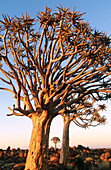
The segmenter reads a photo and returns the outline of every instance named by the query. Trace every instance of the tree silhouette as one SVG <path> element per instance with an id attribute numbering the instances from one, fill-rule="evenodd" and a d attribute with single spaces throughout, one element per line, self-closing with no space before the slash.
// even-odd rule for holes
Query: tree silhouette
<path id="1" fill-rule="evenodd" d="M 0 90 L 5 90 L 11 92 L 16 102 L 8 109 L 12 112 L 7 116 L 27 116 L 32 120 L 33 128 L 25 169 L 38 169 L 47 170 L 47 156 L 49 136 L 50 126 L 52 119 L 59 114 L 63 113 L 65 107 L 67 110 L 68 114 L 73 112 L 72 104 L 80 103 L 85 96 L 90 95 L 96 100 L 104 100 L 111 97 L 110 92 L 111 81 L 110 77 L 111 71 L 111 56 L 110 37 L 103 33 L 90 28 L 89 23 L 83 22 L 82 15 L 74 10 L 72 12 L 68 9 L 63 9 L 61 5 L 55 13 L 51 9 L 46 7 L 44 12 L 40 12 L 35 19 L 27 15 L 19 17 L 15 16 L 10 18 L 9 16 L 3 15 L 3 21 L 0 19 L 0 58 L 2 66 L 0 68 L 1 76 L 0 74 L 0 79 L 6 86 L 0 86 Z"/>
<path id="2" fill-rule="evenodd" d="M 55 145 L 54 149 L 56 150 L 56 146 L 59 141 L 60 143 L 60 139 L 57 137 L 53 137 L 51 140 L 51 142 L 52 140 Z"/>

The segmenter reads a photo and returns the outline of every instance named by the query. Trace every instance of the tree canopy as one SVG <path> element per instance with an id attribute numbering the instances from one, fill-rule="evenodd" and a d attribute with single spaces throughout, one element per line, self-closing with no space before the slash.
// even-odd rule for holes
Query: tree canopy
<path id="1" fill-rule="evenodd" d="M 58 7 L 58 11 L 53 14 L 51 9 L 46 7 L 44 12 L 40 12 L 37 16 L 37 20 L 32 18 L 26 14 L 20 18 L 16 17 L 3 16 L 4 21 L 0 21 L 0 58 L 4 66 L 4 63 L 7 67 L 7 70 L 5 66 L 0 68 L 0 71 L 3 73 L 7 80 L 1 78 L 2 81 L 11 87 L 11 89 L 7 88 L 0 87 L 0 89 L 10 91 L 14 96 L 16 100 L 16 104 L 12 110 L 12 114 L 21 116 L 24 115 L 29 116 L 31 113 L 36 114 L 38 110 L 44 109 L 48 109 L 49 103 L 53 102 L 53 110 L 52 114 L 58 112 L 67 106 L 71 108 L 72 103 L 78 103 L 85 96 L 89 94 L 96 100 L 102 100 L 110 97 L 110 93 L 111 91 L 110 87 L 111 83 L 110 81 L 111 67 L 111 57 L 110 38 L 104 33 L 95 30 L 91 28 L 87 22 L 83 22 L 82 15 L 74 10 L 71 12 L 67 9 L 63 9 L 62 7 Z M 38 20 L 40 24 L 38 31 L 36 31 L 36 24 Z M 22 107 L 21 103 L 24 103 L 24 108 Z M 67 112 L 72 112 L 71 109 Z"/>

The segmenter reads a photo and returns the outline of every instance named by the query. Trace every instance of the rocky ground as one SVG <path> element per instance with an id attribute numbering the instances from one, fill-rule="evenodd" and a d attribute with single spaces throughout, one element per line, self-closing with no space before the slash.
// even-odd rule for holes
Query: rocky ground
<path id="1" fill-rule="evenodd" d="M 8 147 L 7 150 L 4 150 L 0 149 L 0 170 L 9 170 L 16 169 L 17 165 L 19 165 L 19 168 L 21 164 L 22 167 L 25 165 L 26 158 L 28 151 L 29 150 L 21 150 L 20 148 L 16 149 L 10 149 L 10 147 Z M 21 168 L 21 169 L 25 169 L 23 168 Z"/>
<path id="2" fill-rule="evenodd" d="M 48 170 L 88 170 L 111 170 L 111 149 L 91 149 L 87 147 L 81 146 L 83 145 L 78 145 L 78 147 L 73 146 L 75 147 L 70 148 L 70 161 L 68 165 L 67 163 L 67 167 L 63 166 L 64 165 L 59 164 L 60 153 L 60 149 L 57 149 L 55 152 L 53 147 L 50 148 L 49 151 Z M 0 149 L 0 170 L 23 170 L 25 166 L 26 157 L 27 157 L 28 150 L 21 150 L 20 148 L 16 149 L 12 149 L 9 147 L 5 150 Z"/>

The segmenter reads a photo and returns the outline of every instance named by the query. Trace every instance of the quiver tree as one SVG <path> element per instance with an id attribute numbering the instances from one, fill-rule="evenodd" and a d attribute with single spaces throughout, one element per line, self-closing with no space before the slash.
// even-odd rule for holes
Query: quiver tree
<path id="1" fill-rule="evenodd" d="M 39 12 L 37 19 L 33 19 L 26 14 L 26 15 L 19 18 L 15 16 L 11 18 L 8 16 L 3 15 L 3 21 L 0 21 L 0 58 L 2 65 L 0 68 L 1 75 L 0 79 L 6 86 L 0 88 L 0 90 L 6 90 L 11 92 L 16 102 L 13 107 L 8 109 L 12 112 L 8 116 L 14 115 L 17 116 L 28 116 L 32 121 L 33 127 L 29 150 L 25 169 L 47 169 L 47 153 L 49 134 L 49 129 L 52 119 L 59 113 L 63 113 L 64 107 L 71 107 L 72 104 L 80 102 L 83 98 L 89 94 L 96 100 L 101 99 L 101 100 L 109 98 L 111 90 L 110 88 L 111 82 L 110 78 L 111 70 L 111 58 L 110 37 L 103 33 L 91 29 L 88 23 L 83 22 L 81 13 L 74 11 L 72 12 L 68 9 L 58 8 L 58 11 L 53 13 L 50 8 L 45 7 L 45 12 Z M 68 111 L 73 113 L 73 108 Z"/>
<path id="2" fill-rule="evenodd" d="M 91 126 L 95 127 L 103 123 L 104 125 L 106 120 L 105 116 L 100 116 L 100 113 L 98 112 L 105 110 L 106 108 L 105 104 L 98 104 L 97 106 L 97 102 L 89 95 L 82 99 L 81 103 L 77 104 L 77 103 L 72 105 L 73 111 L 72 113 L 68 111 L 72 108 L 64 108 L 64 113 L 62 114 L 61 115 L 63 119 L 63 134 L 61 150 L 60 159 L 60 163 L 64 164 L 66 166 L 69 161 L 69 129 L 70 123 L 73 122 L 78 126 L 82 128 L 87 128 Z"/>
<path id="3" fill-rule="evenodd" d="M 50 140 L 53 141 L 54 145 L 55 145 L 54 149 L 56 150 L 56 146 L 59 141 L 60 143 L 60 139 L 58 137 L 54 137 Z"/>

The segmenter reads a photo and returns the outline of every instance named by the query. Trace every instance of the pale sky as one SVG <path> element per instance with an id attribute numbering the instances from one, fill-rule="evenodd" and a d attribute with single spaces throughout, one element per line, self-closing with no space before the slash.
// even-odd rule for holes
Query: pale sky
<path id="1" fill-rule="evenodd" d="M 55 10 L 55 6 L 59 6 L 59 2 L 64 7 L 71 7 L 71 11 L 75 5 L 75 10 L 79 10 L 82 14 L 82 12 L 87 12 L 84 16 L 85 20 L 89 20 L 90 26 L 97 28 L 97 29 L 102 31 L 107 32 L 108 35 L 111 35 L 111 0 L 95 0 L 91 1 L 87 0 L 30 0 L 2 0 L 0 3 L 0 19 L 2 18 L 2 14 L 7 14 L 10 16 L 21 16 L 21 12 L 25 13 L 26 11 L 31 17 L 35 17 L 37 12 L 40 11 L 44 10 L 45 6 L 51 7 L 51 8 Z M 26 117 L 7 117 L 6 114 L 9 113 L 8 107 L 12 107 L 13 103 L 14 100 L 10 94 L 11 93 L 0 91 L 0 148 L 6 148 L 11 145 L 11 148 L 28 148 L 31 135 L 32 125 L 31 120 Z M 106 125 L 102 125 L 95 128 L 83 129 L 73 124 L 75 123 L 71 123 L 70 128 L 70 146 L 76 146 L 79 144 L 93 148 L 97 148 L 110 147 L 111 149 L 111 101 L 105 104 L 107 104 L 107 111 L 104 112 L 104 115 L 106 115 L 107 121 Z M 50 139 L 55 136 L 59 137 L 61 141 L 62 139 L 62 133 L 63 125 L 62 118 L 58 115 L 52 122 L 50 133 Z M 52 142 L 50 142 L 50 146 L 54 146 Z M 60 143 L 56 146 L 61 147 L 61 143 Z M 1 86 L 1 81 L 0 84 Z"/>

